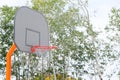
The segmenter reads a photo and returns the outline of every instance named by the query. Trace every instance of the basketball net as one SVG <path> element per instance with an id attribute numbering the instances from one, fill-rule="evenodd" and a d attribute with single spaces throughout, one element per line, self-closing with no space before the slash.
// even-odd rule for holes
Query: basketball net
<path id="1" fill-rule="evenodd" d="M 39 57 L 45 57 L 48 50 L 58 49 L 57 48 L 57 46 L 36 46 L 38 45 L 34 46 L 31 48 L 31 52 L 34 53 Z"/>

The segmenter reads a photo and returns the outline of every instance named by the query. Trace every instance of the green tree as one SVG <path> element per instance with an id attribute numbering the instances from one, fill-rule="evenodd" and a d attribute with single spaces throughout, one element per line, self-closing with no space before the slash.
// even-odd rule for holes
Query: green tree
<path id="1" fill-rule="evenodd" d="M 89 14 L 87 8 L 87 1 L 84 1 L 82 2 L 79 0 L 74 3 L 74 1 L 69 0 L 63 1 L 65 0 L 32 0 L 33 5 L 32 8 L 43 13 L 46 17 L 50 28 L 50 37 L 51 43 L 52 45 L 56 45 L 58 46 L 58 50 L 52 52 L 55 66 L 57 68 L 56 71 L 60 73 L 64 73 L 69 74 L 68 72 L 72 70 L 69 69 L 72 68 L 73 70 L 73 76 L 79 76 L 86 72 L 88 72 L 84 70 L 85 63 L 87 63 L 91 58 L 91 60 L 95 58 L 93 54 L 94 52 L 94 46 L 90 46 L 93 45 L 92 41 L 90 40 L 91 38 L 96 36 L 96 33 L 92 30 L 92 26 L 90 23 L 89 18 Z"/>
<path id="2" fill-rule="evenodd" d="M 16 9 L 11 7 L 3 6 L 4 7 L 0 8 L 0 63 L 1 61 L 0 66 L 0 70 L 4 71 L 2 72 L 5 73 L 5 64 L 6 62 L 5 63 L 6 59 L 6 54 L 8 51 L 8 50 L 10 47 L 13 41 L 13 35 L 12 37 L 13 33 L 13 20 Z"/>
<path id="3" fill-rule="evenodd" d="M 19 50 L 15 55 L 15 59 L 13 64 L 14 70 L 13 69 L 14 74 L 12 75 L 18 76 L 17 80 L 21 79 L 25 80 L 30 79 L 41 79 L 41 74 L 46 75 L 46 73 L 49 73 L 53 75 L 53 64 L 55 67 L 55 71 L 58 75 L 62 74 L 62 80 L 64 80 L 68 75 L 74 78 L 75 77 L 80 77 L 86 74 L 91 74 L 92 76 L 97 75 L 101 78 L 101 74 L 99 69 L 103 69 L 101 68 L 102 62 L 100 66 L 99 64 L 99 59 L 103 60 L 101 55 L 99 54 L 102 52 L 97 52 L 102 48 L 98 46 L 102 43 L 101 41 L 96 38 L 97 34 L 93 31 L 92 26 L 89 19 L 89 14 L 87 8 L 87 1 L 84 1 L 78 0 L 75 2 L 71 0 L 65 0 L 67 1 L 61 0 L 32 0 L 33 5 L 32 8 L 38 11 L 43 13 L 47 20 L 50 28 L 50 44 L 53 45 L 57 45 L 58 49 L 50 52 L 51 56 L 51 61 L 52 65 L 49 68 L 47 67 L 44 72 L 40 72 L 42 71 L 35 67 L 37 67 L 39 63 L 39 58 L 38 60 L 36 56 L 32 56 L 28 54 L 20 54 Z M 16 8 L 14 8 L 5 6 L 1 8 L 0 14 L 1 18 L 0 19 L 0 46 L 3 48 L 0 48 L 1 58 L 0 58 L 3 63 L 1 63 L 1 69 L 5 70 L 5 58 L 7 50 L 9 49 L 13 41 L 13 21 L 16 10 Z M 85 67 L 86 65 L 91 66 L 86 69 Z M 21 75 L 20 73 L 22 69 L 23 73 Z M 103 54 L 106 53 L 105 51 Z M 90 71 L 93 70 L 93 72 Z M 95 67 L 98 66 L 97 68 Z"/>
<path id="4" fill-rule="evenodd" d="M 111 51 L 112 49 L 114 55 L 113 57 L 115 57 L 115 60 L 112 62 L 115 63 L 117 62 L 118 64 L 116 64 L 115 68 L 119 67 L 119 58 L 120 56 L 119 57 L 120 51 L 119 49 L 120 45 L 120 35 L 119 37 L 120 31 L 120 9 L 118 8 L 119 9 L 115 8 L 112 8 L 110 13 L 109 16 L 109 25 L 105 28 L 107 35 L 108 33 L 107 37 L 109 40 L 111 44 L 110 44 L 112 47 Z M 115 71 L 114 70 L 115 74 L 117 71 L 119 76 L 119 70 Z M 113 72 L 112 75 L 114 74 Z"/>

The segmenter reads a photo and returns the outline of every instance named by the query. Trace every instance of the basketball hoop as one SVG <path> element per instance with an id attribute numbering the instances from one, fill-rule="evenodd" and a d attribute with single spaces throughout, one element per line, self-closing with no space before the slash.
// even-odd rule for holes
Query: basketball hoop
<path id="1" fill-rule="evenodd" d="M 49 30 L 47 22 L 45 18 L 42 13 L 40 13 L 29 8 L 24 6 L 24 7 L 19 8 L 16 13 L 15 15 L 14 22 L 14 42 L 12 46 L 8 52 L 6 58 L 6 80 L 10 80 L 11 78 L 11 64 L 12 66 L 11 58 L 13 53 L 16 49 L 17 47 L 20 51 L 30 53 L 36 53 L 37 56 L 42 58 L 42 65 L 43 63 L 43 58 L 48 58 L 45 56 L 49 56 L 47 55 L 46 55 L 48 50 L 56 49 L 58 47 L 56 46 L 48 46 L 49 44 Z M 39 44 L 44 45 L 46 46 L 35 46 L 37 45 L 41 45 Z M 41 79 L 43 80 L 43 78 Z"/>
<path id="2" fill-rule="evenodd" d="M 31 47 L 31 51 L 32 53 L 36 53 L 36 55 L 40 57 L 41 56 L 45 56 L 45 52 L 47 52 L 49 50 L 57 49 L 57 46 L 40 46 L 36 45 L 36 46 Z"/>

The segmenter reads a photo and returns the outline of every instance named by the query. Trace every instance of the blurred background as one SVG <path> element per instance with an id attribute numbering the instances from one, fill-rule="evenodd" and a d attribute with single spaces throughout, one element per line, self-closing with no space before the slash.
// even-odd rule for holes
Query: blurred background
<path id="1" fill-rule="evenodd" d="M 26 6 L 35 10 L 42 13 L 46 18 L 48 22 L 48 25 L 50 29 L 50 43 L 51 45 L 55 45 L 59 47 L 59 49 L 53 51 L 49 51 L 47 56 L 43 58 L 37 56 L 32 54 L 21 52 L 18 50 L 13 54 L 12 59 L 12 76 L 11 80 L 120 80 L 120 40 L 120 1 L 118 0 L 103 0 L 105 1 L 97 0 L 11 0 L 0 0 L 0 80 L 5 80 L 5 76 L 6 72 L 5 68 L 6 64 L 6 54 L 14 41 L 13 40 L 14 18 L 15 14 L 19 7 L 24 6 Z"/>

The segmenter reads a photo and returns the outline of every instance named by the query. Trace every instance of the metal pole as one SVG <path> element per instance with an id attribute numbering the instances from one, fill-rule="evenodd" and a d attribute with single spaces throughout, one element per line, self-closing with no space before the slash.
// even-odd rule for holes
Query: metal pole
<path id="1" fill-rule="evenodd" d="M 6 80 L 11 80 L 11 57 L 13 53 L 16 49 L 16 45 L 13 43 L 6 56 L 6 62 L 7 60 L 6 65 Z"/>

